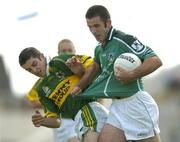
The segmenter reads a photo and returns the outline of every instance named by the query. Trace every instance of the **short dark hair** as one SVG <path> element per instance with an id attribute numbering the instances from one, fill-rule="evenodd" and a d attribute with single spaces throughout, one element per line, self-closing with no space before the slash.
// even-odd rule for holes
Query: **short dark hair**
<path id="1" fill-rule="evenodd" d="M 20 54 L 19 57 L 19 62 L 20 66 L 24 65 L 28 59 L 29 60 L 31 57 L 40 58 L 40 53 L 41 55 L 40 51 L 33 47 L 28 47 L 24 49 L 23 49 Z"/>
<path id="2" fill-rule="evenodd" d="M 93 5 L 95 6 L 91 6 L 87 11 L 85 17 L 87 18 L 85 19 L 90 19 L 94 17 L 99 16 L 104 22 L 111 18 L 109 11 L 103 6 L 101 5 Z"/>

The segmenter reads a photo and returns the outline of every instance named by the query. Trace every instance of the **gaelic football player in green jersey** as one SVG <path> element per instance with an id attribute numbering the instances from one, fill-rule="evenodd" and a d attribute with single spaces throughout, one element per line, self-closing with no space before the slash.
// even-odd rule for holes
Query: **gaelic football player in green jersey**
<path id="1" fill-rule="evenodd" d="M 35 90 L 38 96 L 40 101 L 44 108 L 45 116 L 42 116 L 37 110 L 32 116 L 32 120 L 35 127 L 43 126 L 53 128 L 58 128 L 60 125 L 60 119 L 61 115 L 66 117 L 75 120 L 76 125 L 76 129 L 79 137 L 81 139 L 85 142 L 96 142 L 99 134 L 106 120 L 108 112 L 107 109 L 100 104 L 94 101 L 94 99 L 81 99 L 77 97 L 73 97 L 69 95 L 74 85 L 80 81 L 80 72 L 75 72 L 79 75 L 74 75 L 73 70 L 70 70 L 66 65 L 66 60 L 72 57 L 72 54 L 62 54 L 53 58 L 48 62 L 45 56 L 35 48 L 31 47 L 23 49 L 19 56 L 19 62 L 21 67 L 33 74 L 40 77 L 39 81 L 35 84 Z M 93 62 L 91 58 L 87 56 L 74 55 L 74 58 L 76 58 L 76 66 L 81 66 L 84 68 L 81 70 L 88 68 Z"/>
<path id="2" fill-rule="evenodd" d="M 157 105 L 152 97 L 144 90 L 142 82 L 141 77 L 145 76 L 153 72 L 157 69 L 162 65 L 160 58 L 156 55 L 152 49 L 145 45 L 140 42 L 136 37 L 129 35 L 117 30 L 112 26 L 111 19 L 110 15 L 108 11 L 104 6 L 98 5 L 94 5 L 88 9 L 86 15 L 86 19 L 87 25 L 90 31 L 94 36 L 99 43 L 95 49 L 95 55 L 94 59 L 96 68 L 99 68 L 100 74 L 92 84 L 80 95 L 84 97 L 103 97 L 112 98 L 112 103 L 110 108 L 110 112 L 106 123 L 101 132 L 99 137 L 98 142 L 124 142 L 128 141 L 147 142 L 160 142 L 160 138 L 159 133 L 160 132 L 158 123 L 159 119 L 159 113 Z M 132 53 L 136 55 L 141 59 L 142 63 L 138 68 L 132 71 L 126 71 L 119 68 L 115 74 L 113 70 L 113 65 L 116 58 L 123 53 Z M 91 77 L 91 72 L 96 72 L 90 67 L 86 71 L 82 79 L 85 82 L 80 82 L 71 92 L 75 94 L 86 86 L 86 79 L 88 82 Z"/>

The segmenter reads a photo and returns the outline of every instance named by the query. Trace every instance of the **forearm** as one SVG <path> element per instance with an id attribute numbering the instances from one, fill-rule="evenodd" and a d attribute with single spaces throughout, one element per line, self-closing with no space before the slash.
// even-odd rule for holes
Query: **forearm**
<path id="1" fill-rule="evenodd" d="M 72 70 L 74 74 L 80 77 L 82 77 L 84 75 L 85 71 L 84 67 L 83 67 L 82 63 L 80 63 L 76 65 L 77 69 L 76 70 Z"/>
<path id="2" fill-rule="evenodd" d="M 60 127 L 60 119 L 59 118 L 51 117 L 46 118 L 48 117 L 44 117 L 44 119 L 41 123 L 41 127 L 42 126 L 50 128 L 56 128 Z"/>
<path id="3" fill-rule="evenodd" d="M 78 84 L 77 85 L 82 89 L 86 88 L 95 78 L 96 77 L 99 70 L 99 65 L 98 64 L 94 62 L 91 66 L 89 66 L 87 70 L 86 70 L 84 74 L 81 78 Z"/>
<path id="4" fill-rule="evenodd" d="M 85 71 L 85 68 L 83 67 L 83 63 L 82 63 L 75 58 L 75 56 L 73 56 L 73 57 L 67 60 L 66 63 L 66 64 L 74 74 L 80 77 L 84 75 Z"/>
<path id="5" fill-rule="evenodd" d="M 130 72 L 130 77 L 132 80 L 140 78 L 149 74 L 153 72 L 161 66 L 162 64 L 161 60 L 156 56 L 152 57 L 151 57 L 145 60 L 141 66 L 134 70 Z"/>

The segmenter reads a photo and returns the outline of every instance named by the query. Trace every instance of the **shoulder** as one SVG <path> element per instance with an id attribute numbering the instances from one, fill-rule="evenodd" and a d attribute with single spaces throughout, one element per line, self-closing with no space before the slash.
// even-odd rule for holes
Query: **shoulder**
<path id="1" fill-rule="evenodd" d="M 93 58 L 91 56 L 85 55 L 75 55 L 75 58 L 83 64 L 84 68 L 86 68 L 90 66 L 93 62 Z"/>
<path id="2" fill-rule="evenodd" d="M 74 54 L 70 54 L 64 53 L 65 54 L 61 54 L 57 56 L 55 56 L 53 57 L 50 62 L 57 61 L 65 61 L 73 56 L 74 56 Z"/>
<path id="3" fill-rule="evenodd" d="M 99 42 L 95 48 L 95 53 L 97 53 L 101 51 L 103 49 L 101 48 L 102 44 L 100 43 Z"/>
<path id="4" fill-rule="evenodd" d="M 62 68 L 67 68 L 66 63 L 65 65 L 66 60 L 70 57 L 64 56 L 56 56 L 52 58 L 49 63 L 49 71 L 52 72 L 57 71 L 57 69 Z"/>
<path id="5" fill-rule="evenodd" d="M 29 92 L 28 91 L 27 98 L 31 101 L 38 100 L 38 94 L 37 89 L 39 85 L 39 84 L 41 81 L 41 79 L 38 79 Z"/>
<path id="6" fill-rule="evenodd" d="M 137 54 L 144 52 L 146 50 L 146 46 L 141 42 L 138 40 L 138 38 L 132 35 L 121 32 L 122 31 L 115 30 L 113 36 L 113 40 L 115 40 L 121 44 L 125 45 L 128 49 L 129 50 Z"/>
<path id="7" fill-rule="evenodd" d="M 81 62 L 81 63 L 85 63 L 87 60 L 91 60 L 93 58 L 91 56 L 85 55 L 75 55 L 75 58 Z"/>
<path id="8" fill-rule="evenodd" d="M 138 39 L 136 37 L 129 34 L 127 34 L 119 30 L 114 30 L 113 35 L 113 39 L 118 40 L 120 42 L 124 42 L 128 44 L 129 45 L 131 44 L 136 40 Z"/>

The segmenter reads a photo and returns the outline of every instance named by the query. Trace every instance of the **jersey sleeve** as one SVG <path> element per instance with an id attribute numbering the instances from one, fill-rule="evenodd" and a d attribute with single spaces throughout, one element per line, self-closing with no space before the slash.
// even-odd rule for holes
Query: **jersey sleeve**
<path id="1" fill-rule="evenodd" d="M 45 117 L 48 117 L 46 118 L 51 117 L 61 117 L 55 113 L 52 112 L 48 110 L 46 110 L 45 115 Z"/>
<path id="2" fill-rule="evenodd" d="M 134 41 L 134 42 L 130 47 L 129 49 L 131 50 L 129 51 L 136 55 L 140 58 L 142 62 L 146 59 L 150 57 L 156 56 L 156 54 L 151 48 L 147 46 L 142 44 L 139 40 L 138 40 Z"/>
<path id="3" fill-rule="evenodd" d="M 86 69 L 87 68 L 93 63 L 93 59 L 89 56 L 85 55 L 75 55 L 75 58 L 82 63 L 84 68 Z"/>
<path id="4" fill-rule="evenodd" d="M 122 41 L 123 43 L 124 41 L 125 46 L 125 50 L 128 50 L 126 51 L 134 54 L 138 56 L 141 60 L 142 61 L 143 61 L 148 58 L 154 56 L 156 56 L 156 53 L 149 47 L 145 45 L 139 40 L 135 37 L 131 35 L 125 35 L 121 37 Z"/>
<path id="5" fill-rule="evenodd" d="M 68 67 L 65 62 L 66 60 L 61 58 L 62 54 L 61 56 L 57 56 L 52 59 L 49 63 L 49 72 L 52 73 L 58 72 L 65 76 L 69 76 L 74 74 L 73 73 Z"/>
<path id="6" fill-rule="evenodd" d="M 45 97 L 41 96 L 39 97 L 40 99 L 40 101 L 43 107 L 44 113 L 45 113 L 45 117 L 60 117 L 60 112 L 57 106 L 50 100 L 44 96 Z"/>
<path id="7" fill-rule="evenodd" d="M 32 88 L 27 95 L 28 100 L 31 101 L 38 101 L 38 96 L 37 91 L 33 88 Z"/>
<path id="8" fill-rule="evenodd" d="M 100 65 L 99 55 L 100 49 L 100 47 L 98 45 L 95 49 L 94 54 L 94 61 Z"/>
<path id="9" fill-rule="evenodd" d="M 28 93 L 27 96 L 28 100 L 33 102 L 34 101 L 39 101 L 38 95 L 38 91 L 37 93 L 36 87 L 38 83 L 40 80 L 37 80 L 33 87 L 31 89 Z"/>

